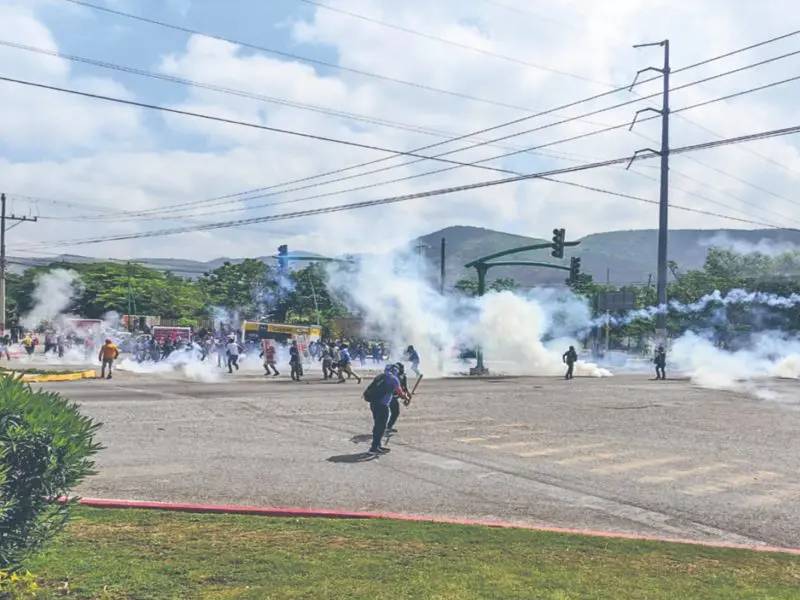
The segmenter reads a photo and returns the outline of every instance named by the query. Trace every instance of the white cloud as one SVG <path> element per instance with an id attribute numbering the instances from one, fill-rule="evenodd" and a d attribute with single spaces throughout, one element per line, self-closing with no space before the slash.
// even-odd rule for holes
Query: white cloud
<path id="1" fill-rule="evenodd" d="M 14 91 L 0 118 L 0 132 L 10 155 L 0 162 L 0 177 L 10 190 L 48 196 L 87 198 L 126 210 L 148 209 L 286 181 L 381 157 L 382 153 L 176 116 L 145 116 L 138 110 L 44 92 L 5 87 Z M 630 45 L 670 37 L 675 67 L 780 33 L 792 3 L 777 0 L 755 9 L 746 2 L 658 3 L 629 0 L 610 3 L 548 3 L 546 20 L 505 10 L 490 3 L 432 2 L 377 3 L 359 0 L 341 7 L 501 54 L 579 74 L 595 81 L 626 83 L 639 68 L 660 63 L 660 48 L 633 50 Z M 325 253 L 376 250 L 450 224 L 471 224 L 545 237 L 554 224 L 567 227 L 570 238 L 601 230 L 656 226 L 656 207 L 546 182 L 534 181 L 412 201 L 404 204 L 233 229 L 73 248 L 69 251 L 126 256 L 170 255 L 195 258 L 271 254 L 277 241 Z M 283 60 L 194 35 L 162 57 L 156 68 L 167 74 L 257 93 L 455 133 L 475 130 L 522 116 L 523 111 L 437 94 L 416 88 Z M 301 47 L 333 48 L 342 65 L 529 108 L 544 108 L 604 90 L 601 86 L 410 36 L 320 9 L 311 20 L 295 20 L 292 31 Z M 325 115 L 189 87 L 175 107 L 401 150 L 439 141 L 436 137 L 333 118 Z M 673 202 L 773 222 L 794 210 L 789 202 L 679 156 L 673 158 Z M 725 136 L 793 124 L 798 83 L 689 112 L 684 115 Z M 793 200 L 800 168 L 797 141 L 784 138 L 759 143 L 751 148 L 787 166 L 779 168 L 741 148 L 724 148 L 696 155 L 699 160 Z M 239 202 L 204 209 L 221 211 L 197 221 L 222 220 L 330 205 L 502 177 L 502 173 L 458 168 L 441 174 L 326 198 L 241 212 Z M 67 62 L 4 49 L 0 53 L 1 71 L 129 98 L 131 93 L 106 71 L 91 79 L 75 77 Z M 485 147 L 452 155 L 455 160 L 471 161 L 630 120 L 639 104 L 592 116 L 591 123 L 573 122 L 499 143 L 507 148 Z M 654 145 L 659 135 L 657 122 L 637 124 L 635 134 L 622 130 L 546 149 L 594 158 L 630 155 L 637 148 Z M 791 60 L 672 94 L 674 108 L 795 74 L 800 60 Z M 189 223 L 185 211 L 174 221 L 87 223 L 42 222 L 30 231 L 31 240 L 48 240 L 147 230 Z M 659 184 L 618 167 L 563 176 L 568 180 L 656 199 Z M 54 35 L 23 5 L 0 6 L 0 20 L 12 19 L 15 36 L 26 43 L 56 49 Z M 256 201 L 275 202 L 407 176 L 447 166 L 431 162 Z M 786 42 L 673 77 L 676 85 L 794 48 Z M 710 139 L 712 135 L 675 116 L 670 140 L 674 146 Z M 525 154 L 497 165 L 522 172 L 574 163 Z M 673 211 L 670 224 L 675 227 L 731 227 L 728 221 Z M 561 118 L 552 114 L 480 137 L 523 131 Z M 633 97 L 620 94 L 561 112 L 572 115 Z M 685 195 L 684 188 L 730 206 L 726 207 Z M 657 179 L 657 170 L 641 163 L 635 170 Z M 466 140 L 428 152 L 470 145 Z M 400 157 L 371 168 L 408 162 Z M 655 82 L 638 93 L 659 91 Z M 757 208 L 740 203 L 736 197 L 757 204 Z M 43 158 L 29 158 L 35 149 Z"/>

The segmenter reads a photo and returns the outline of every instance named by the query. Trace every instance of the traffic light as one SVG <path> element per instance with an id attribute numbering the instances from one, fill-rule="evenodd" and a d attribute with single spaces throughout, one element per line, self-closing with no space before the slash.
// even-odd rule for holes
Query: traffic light
<path id="1" fill-rule="evenodd" d="M 571 257 L 570 263 L 569 280 L 571 282 L 577 282 L 580 274 L 581 259 L 578 257 Z"/>
<path id="2" fill-rule="evenodd" d="M 278 246 L 278 268 L 280 273 L 287 273 L 288 271 L 289 260 L 288 255 L 288 246 L 285 244 Z"/>
<path id="3" fill-rule="evenodd" d="M 553 228 L 552 247 L 551 256 L 555 258 L 563 258 L 564 256 L 565 228 Z"/>

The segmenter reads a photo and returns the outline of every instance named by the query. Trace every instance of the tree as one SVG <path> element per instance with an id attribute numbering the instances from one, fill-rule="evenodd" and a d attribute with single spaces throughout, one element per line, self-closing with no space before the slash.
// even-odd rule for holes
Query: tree
<path id="1" fill-rule="evenodd" d="M 459 279 L 453 287 L 465 296 L 477 296 L 478 292 L 478 279 L 471 277 Z M 519 286 L 517 282 L 511 277 L 502 277 L 494 280 L 486 286 L 486 291 L 515 291 Z"/>
<path id="2" fill-rule="evenodd" d="M 106 262 L 86 264 L 62 263 L 27 269 L 23 275 L 9 280 L 8 294 L 15 311 L 20 317 L 33 308 L 33 295 L 39 275 L 58 268 L 77 272 L 81 283 L 67 309 L 71 313 L 90 318 L 99 318 L 109 311 L 156 315 L 169 318 L 192 317 L 202 313 L 203 299 L 198 289 L 191 281 L 134 263 L 123 264 Z"/>
<path id="3" fill-rule="evenodd" d="M 287 295 L 285 303 L 286 309 L 285 317 L 287 322 L 294 323 L 317 323 L 327 328 L 333 319 L 347 314 L 346 306 L 331 296 L 328 289 L 328 277 L 324 265 L 318 262 L 314 262 L 302 269 L 296 270 L 289 275 L 291 290 Z"/>
<path id="4" fill-rule="evenodd" d="M 207 305 L 221 307 L 231 311 L 238 311 L 243 318 L 257 319 L 263 316 L 277 304 L 279 288 L 275 276 L 274 269 L 259 260 L 253 259 L 246 259 L 236 264 L 228 262 L 201 277 L 197 283 Z"/>

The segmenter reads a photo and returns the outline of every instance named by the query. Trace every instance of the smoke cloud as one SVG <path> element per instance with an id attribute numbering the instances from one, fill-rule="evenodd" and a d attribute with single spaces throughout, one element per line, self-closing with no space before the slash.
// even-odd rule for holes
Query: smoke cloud
<path id="1" fill-rule="evenodd" d="M 21 320 L 22 326 L 30 330 L 37 327 L 44 322 L 52 323 L 68 309 L 74 297 L 79 293 L 81 285 L 80 277 L 75 271 L 63 269 L 55 269 L 38 275 L 32 295 L 34 306 Z"/>
<path id="2" fill-rule="evenodd" d="M 490 370 L 495 373 L 538 375 L 561 375 L 564 370 L 561 355 L 578 334 L 591 326 L 588 306 L 584 300 L 568 292 L 541 290 L 531 293 L 491 292 L 480 298 L 471 298 L 455 295 L 441 295 L 417 258 L 410 254 L 365 256 L 356 267 L 330 266 L 329 271 L 331 287 L 335 294 L 364 318 L 365 334 L 390 341 L 393 360 L 400 360 L 407 345 L 413 345 L 422 358 L 421 368 L 426 375 L 438 376 L 463 373 L 468 365 L 458 357 L 463 351 L 481 346 Z M 591 363 L 578 362 L 575 373 L 606 377 L 609 372 Z M 558 338 L 558 348 L 544 340 Z"/>

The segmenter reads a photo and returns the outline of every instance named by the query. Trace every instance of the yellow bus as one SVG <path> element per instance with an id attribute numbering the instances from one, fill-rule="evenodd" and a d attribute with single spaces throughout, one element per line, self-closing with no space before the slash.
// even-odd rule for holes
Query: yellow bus
<path id="1" fill-rule="evenodd" d="M 251 342 L 258 343 L 264 339 L 270 339 L 281 343 L 285 343 L 294 340 L 298 342 L 304 350 L 311 341 L 319 341 L 321 337 L 321 327 L 317 325 L 295 325 L 254 321 L 244 321 L 242 324 L 242 342 Z"/>

